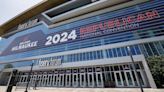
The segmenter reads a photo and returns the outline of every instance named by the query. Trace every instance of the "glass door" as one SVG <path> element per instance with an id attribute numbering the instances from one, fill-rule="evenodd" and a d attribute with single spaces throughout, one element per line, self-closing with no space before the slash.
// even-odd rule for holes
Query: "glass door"
<path id="1" fill-rule="evenodd" d="M 30 82 L 29 83 L 31 87 L 32 87 L 34 83 L 33 84 L 34 79 L 34 75 L 31 75 L 30 78 Z"/>
<path id="2" fill-rule="evenodd" d="M 141 70 L 137 70 L 137 73 L 143 87 L 146 87 L 147 86 L 146 82 L 147 84 L 143 71 Z"/>
<path id="3" fill-rule="evenodd" d="M 104 83 L 103 79 L 102 72 L 96 72 L 96 83 L 97 87 L 104 87 Z"/>
<path id="4" fill-rule="evenodd" d="M 86 74 L 84 73 L 80 73 L 80 87 L 86 87 Z"/>
<path id="5" fill-rule="evenodd" d="M 78 83 L 79 85 L 78 81 L 79 77 L 78 79 L 78 73 L 74 73 L 73 76 L 73 85 L 71 86 L 76 87 L 78 87 Z"/>
<path id="6" fill-rule="evenodd" d="M 47 74 L 44 74 L 42 78 L 42 86 L 45 87 L 47 83 L 47 76 L 48 78 Z"/>
<path id="7" fill-rule="evenodd" d="M 93 71 L 92 73 L 88 73 L 87 75 L 88 83 L 88 87 L 95 87 L 94 75 Z"/>
<path id="8" fill-rule="evenodd" d="M 52 85 L 52 81 L 53 75 L 52 74 L 48 74 L 47 85 L 48 86 L 52 86 L 51 83 Z"/>
<path id="9" fill-rule="evenodd" d="M 129 70 L 125 70 L 127 71 L 124 71 L 126 82 L 128 87 L 135 87 L 135 84 L 134 79 L 132 75 L 132 72 Z"/>
<path id="10" fill-rule="evenodd" d="M 59 85 L 60 87 L 64 87 L 64 74 L 59 74 Z"/>
<path id="11" fill-rule="evenodd" d="M 65 78 L 66 82 L 65 85 L 66 87 L 70 87 L 71 85 L 71 74 L 66 74 L 66 78 L 65 76 L 66 80 Z"/>
<path id="12" fill-rule="evenodd" d="M 42 81 L 42 75 L 38 75 L 39 83 L 38 81 L 38 85 L 40 88 Z"/>
<path id="13" fill-rule="evenodd" d="M 35 84 L 36 78 L 37 80 L 37 75 L 33 75 L 32 82 L 32 86 L 36 85 Z"/>
<path id="14" fill-rule="evenodd" d="M 120 71 L 115 71 L 114 73 L 116 86 L 119 87 L 123 87 L 124 85 L 122 76 Z"/>
<path id="15" fill-rule="evenodd" d="M 58 74 L 54 74 L 53 77 L 53 86 L 57 87 L 58 85 Z"/>

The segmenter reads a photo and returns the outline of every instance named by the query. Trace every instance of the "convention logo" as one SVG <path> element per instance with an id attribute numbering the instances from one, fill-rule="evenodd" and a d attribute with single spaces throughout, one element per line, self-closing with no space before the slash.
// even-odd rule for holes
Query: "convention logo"
<path id="1" fill-rule="evenodd" d="M 11 51 L 15 51 L 19 50 L 26 49 L 34 47 L 37 47 L 38 43 L 38 41 L 32 41 L 28 39 L 30 39 L 28 35 L 26 36 L 22 39 L 23 40 L 19 42 L 18 45 L 15 46 L 11 48 Z"/>
<path id="2" fill-rule="evenodd" d="M 28 40 L 29 41 L 20 42 L 19 45 L 16 46 L 11 49 L 11 51 L 15 51 L 29 48 L 36 47 L 37 47 L 37 45 L 38 41 L 34 41 Z"/>
<path id="3" fill-rule="evenodd" d="M 44 43 L 45 43 L 45 36 L 41 30 L 33 32 L 32 33 L 23 35 L 15 38 L 7 47 L 0 55 L 5 55 L 14 54 L 22 52 L 24 52 L 32 50 L 39 48 L 42 48 Z M 37 33 L 37 37 L 36 35 Z"/>
<path id="4" fill-rule="evenodd" d="M 151 20 L 157 18 L 161 17 L 160 16 L 157 10 L 149 10 L 151 11 L 142 12 L 144 13 L 139 13 L 134 15 L 130 15 L 126 17 L 123 17 L 111 19 L 99 22 L 84 26 L 80 28 L 80 38 L 86 38 L 93 37 L 106 34 L 110 34 L 118 32 L 136 29 L 140 27 L 141 26 L 143 26 L 139 24 L 144 21 Z"/>

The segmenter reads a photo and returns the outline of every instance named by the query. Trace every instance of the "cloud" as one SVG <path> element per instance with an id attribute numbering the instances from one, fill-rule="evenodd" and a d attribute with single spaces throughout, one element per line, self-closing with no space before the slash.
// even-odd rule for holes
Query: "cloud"
<path id="1" fill-rule="evenodd" d="M 44 0 L 0 0 L 0 17 L 1 15 L 0 20 L 0 25 L 1 25 L 6 22 L 10 20 L 12 18 L 16 16 L 26 10 L 39 3 Z"/>

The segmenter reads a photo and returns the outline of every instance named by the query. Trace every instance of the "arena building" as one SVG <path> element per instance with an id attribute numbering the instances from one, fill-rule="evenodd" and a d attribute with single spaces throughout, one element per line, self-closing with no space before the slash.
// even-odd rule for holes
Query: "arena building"
<path id="1" fill-rule="evenodd" d="M 0 27 L 2 39 L 0 42 L 0 48 L 1 84 L 7 84 L 8 80 L 12 77 L 12 71 L 16 69 L 17 71 L 14 82 L 18 86 L 27 84 L 30 69 L 32 68 L 30 82 L 30 86 L 34 85 L 35 80 L 39 80 L 38 85 L 40 87 L 90 87 L 88 88 L 98 87 L 102 88 L 109 87 L 133 88 L 139 86 L 139 80 L 143 87 L 157 88 L 146 60 L 147 57 L 152 56 L 159 56 L 164 55 L 164 4 L 164 0 L 45 0 L 45 1 L 14 18 Z M 14 68 L 4 69 L 3 68 L 6 64 L 12 64 Z M 135 68 L 137 69 L 137 73 L 134 72 L 133 67 L 132 59 L 133 57 L 135 64 Z M 4 75 L 11 75 L 8 77 L 4 77 Z M 131 52 L 132 58 L 130 56 L 129 50 Z M 139 78 L 136 78 L 137 74 Z"/>

